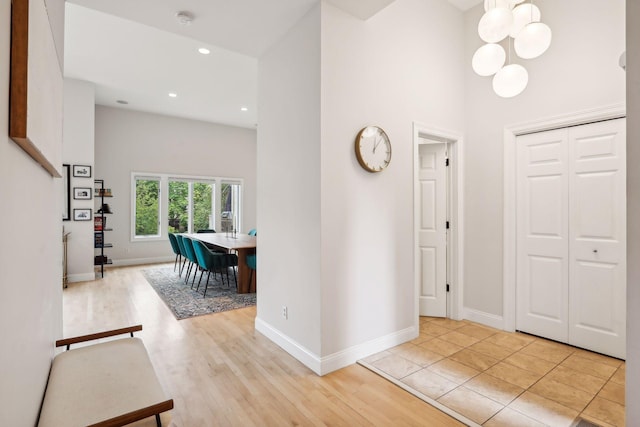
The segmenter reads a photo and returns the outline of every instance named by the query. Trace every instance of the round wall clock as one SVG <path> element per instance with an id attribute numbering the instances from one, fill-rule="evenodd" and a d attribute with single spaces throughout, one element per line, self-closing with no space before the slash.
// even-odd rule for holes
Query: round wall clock
<path id="1" fill-rule="evenodd" d="M 373 173 L 382 171 L 389 165 L 391 158 L 391 143 L 386 133 L 380 127 L 374 126 L 367 126 L 359 131 L 355 140 L 355 151 L 357 159 L 360 165 L 366 170 Z"/>

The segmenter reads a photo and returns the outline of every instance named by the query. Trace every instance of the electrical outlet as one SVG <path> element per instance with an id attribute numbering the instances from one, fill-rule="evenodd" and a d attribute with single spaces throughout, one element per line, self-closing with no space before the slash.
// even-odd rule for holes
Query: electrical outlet
<path id="1" fill-rule="evenodd" d="M 287 306 L 282 306 L 282 316 L 286 321 L 288 318 L 288 310 Z"/>

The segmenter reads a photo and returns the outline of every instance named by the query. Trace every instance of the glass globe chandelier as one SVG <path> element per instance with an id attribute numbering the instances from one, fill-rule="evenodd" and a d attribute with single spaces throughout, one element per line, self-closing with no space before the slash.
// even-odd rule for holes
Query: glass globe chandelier
<path id="1" fill-rule="evenodd" d="M 550 47 L 552 36 L 551 29 L 545 24 L 541 22 L 541 13 L 539 8 L 530 0 L 526 3 L 522 0 L 484 0 L 484 6 L 485 12 L 478 24 L 478 33 L 481 39 L 487 43 L 475 51 L 472 60 L 472 68 L 480 76 L 493 76 L 493 89 L 499 96 L 507 98 L 515 96 L 522 92 L 526 87 L 528 82 L 528 73 L 522 65 L 511 63 L 511 45 L 512 39 L 515 52 L 518 57 L 524 59 L 533 59 L 543 54 Z M 499 43 L 506 39 L 510 50 L 508 58 L 503 47 Z"/>

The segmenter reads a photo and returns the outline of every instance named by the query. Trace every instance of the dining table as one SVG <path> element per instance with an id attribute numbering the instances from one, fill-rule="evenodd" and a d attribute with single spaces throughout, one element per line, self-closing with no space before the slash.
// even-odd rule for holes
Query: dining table
<path id="1" fill-rule="evenodd" d="M 257 245 L 257 237 L 244 234 L 222 233 L 198 233 L 194 234 L 184 234 L 185 236 L 202 242 L 208 245 L 222 249 L 230 253 L 234 252 L 238 255 L 237 278 L 237 293 L 256 293 L 257 274 L 250 275 L 250 269 L 247 265 L 246 260 L 247 255 L 255 254 Z M 251 283 L 248 282 L 251 278 Z"/>

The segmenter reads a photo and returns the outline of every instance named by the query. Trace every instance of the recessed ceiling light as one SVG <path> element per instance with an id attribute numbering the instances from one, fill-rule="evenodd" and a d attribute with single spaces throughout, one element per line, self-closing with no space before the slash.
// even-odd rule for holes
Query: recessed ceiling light
<path id="1" fill-rule="evenodd" d="M 171 92 L 167 95 L 170 97 L 175 98 L 177 97 L 177 93 Z"/>
<path id="2" fill-rule="evenodd" d="M 241 107 L 241 111 L 245 112 L 249 110 L 248 109 L 247 107 Z"/>
<path id="3" fill-rule="evenodd" d="M 190 25 L 194 19 L 194 15 L 190 12 L 186 11 L 180 11 L 175 14 L 176 18 L 181 25 Z"/>
<path id="4" fill-rule="evenodd" d="M 202 47 L 198 49 L 198 52 L 204 55 L 206 55 L 210 54 L 210 50 L 206 48 Z"/>
<path id="5" fill-rule="evenodd" d="M 125 100 L 117 100 L 116 102 L 119 104 L 125 105 L 129 104 L 129 102 Z"/>

